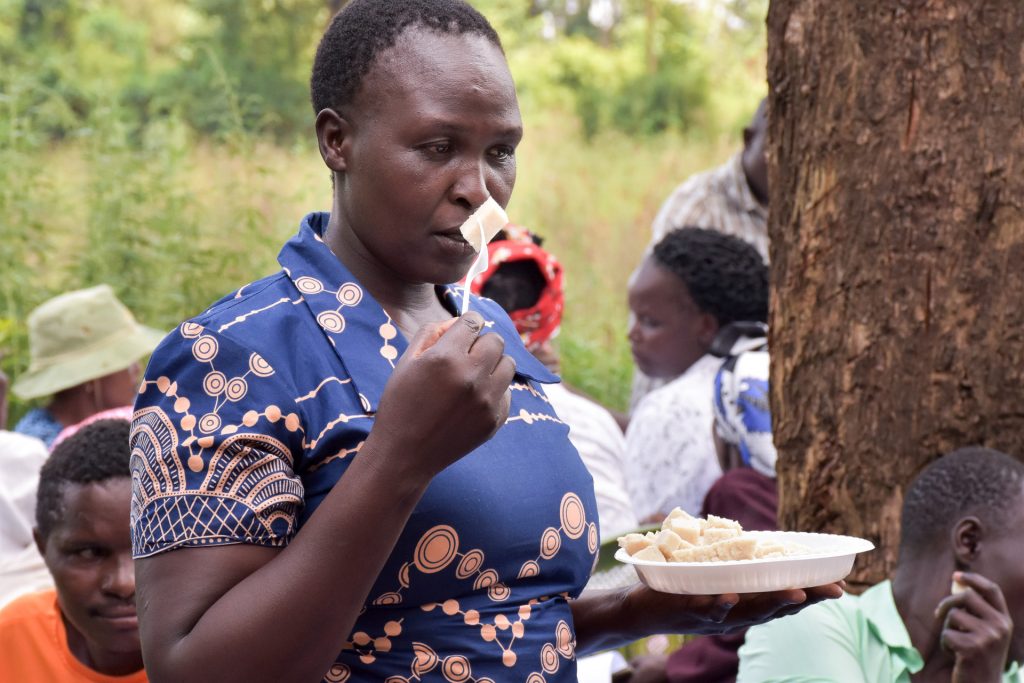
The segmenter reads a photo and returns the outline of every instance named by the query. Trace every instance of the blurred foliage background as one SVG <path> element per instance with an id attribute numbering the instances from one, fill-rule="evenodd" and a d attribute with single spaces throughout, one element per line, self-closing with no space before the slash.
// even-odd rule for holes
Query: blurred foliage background
<path id="1" fill-rule="evenodd" d="M 321 33 L 343 1 L 331 0 L 0 0 L 0 366 L 12 378 L 28 366 L 25 318 L 34 306 L 62 291 L 107 281 L 143 322 L 168 329 L 236 286 L 276 269 L 276 253 L 304 213 L 330 206 L 330 178 L 316 151 L 307 83 L 312 56 Z M 518 86 L 527 134 L 519 153 L 519 180 L 509 211 L 514 220 L 537 231 L 567 267 L 567 310 L 560 341 L 566 378 L 612 407 L 625 406 L 632 366 L 626 341 L 625 283 L 650 237 L 649 225 L 662 199 L 688 175 L 721 162 L 740 146 L 740 131 L 765 92 L 765 0 L 480 0 L 474 3 L 499 29 Z M 12 423 L 29 407 L 12 396 Z"/>

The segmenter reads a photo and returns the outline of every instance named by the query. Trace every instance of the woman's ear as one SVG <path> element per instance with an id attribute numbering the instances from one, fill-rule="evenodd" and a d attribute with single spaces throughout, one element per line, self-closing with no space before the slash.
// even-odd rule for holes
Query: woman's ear
<path id="1" fill-rule="evenodd" d="M 710 313 L 701 311 L 698 326 L 699 332 L 698 337 L 702 346 L 706 349 L 710 348 L 719 331 L 720 327 L 717 319 Z"/>
<path id="2" fill-rule="evenodd" d="M 961 519 L 953 525 L 951 532 L 951 545 L 958 569 L 968 569 L 978 560 L 981 550 L 984 534 L 984 526 L 978 518 L 972 516 Z"/>
<path id="3" fill-rule="evenodd" d="M 328 108 L 320 111 L 316 118 L 315 126 L 320 153 L 326 165 L 335 173 L 344 173 L 347 169 L 347 163 L 351 148 L 351 141 L 352 127 L 350 122 L 333 109 Z"/>

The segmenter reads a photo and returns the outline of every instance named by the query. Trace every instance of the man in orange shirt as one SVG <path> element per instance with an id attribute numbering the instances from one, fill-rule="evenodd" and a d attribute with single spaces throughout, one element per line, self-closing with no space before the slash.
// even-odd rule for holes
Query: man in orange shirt
<path id="1" fill-rule="evenodd" d="M 22 596 L 0 611 L 0 680 L 24 683 L 116 682 L 145 683 L 135 604 L 135 581 L 131 550 L 129 519 L 131 488 L 128 441 L 129 425 L 126 420 L 102 420 L 87 426 L 58 446 L 41 470 L 37 501 L 35 540 L 54 581 L 56 589 Z"/>

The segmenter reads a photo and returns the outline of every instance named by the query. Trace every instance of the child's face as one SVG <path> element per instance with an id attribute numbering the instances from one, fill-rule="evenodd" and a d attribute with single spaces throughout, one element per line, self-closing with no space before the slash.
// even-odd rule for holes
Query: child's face
<path id="1" fill-rule="evenodd" d="M 131 478 L 126 477 L 83 485 L 67 485 L 63 491 L 64 517 L 45 539 L 36 539 L 54 580 L 61 610 L 69 624 L 84 640 L 92 659 L 110 661 L 126 655 L 138 657 L 141 650 L 135 604 L 135 579 L 132 559 L 129 521 L 131 489 Z M 69 627 L 69 641 L 74 636 Z"/>
<path id="2" fill-rule="evenodd" d="M 680 375 L 707 352 L 718 328 L 717 321 L 711 315 L 700 310 L 681 279 L 660 265 L 649 255 L 644 261 L 629 286 L 628 299 L 631 315 L 628 337 L 636 366 L 647 376 L 668 379 Z"/>

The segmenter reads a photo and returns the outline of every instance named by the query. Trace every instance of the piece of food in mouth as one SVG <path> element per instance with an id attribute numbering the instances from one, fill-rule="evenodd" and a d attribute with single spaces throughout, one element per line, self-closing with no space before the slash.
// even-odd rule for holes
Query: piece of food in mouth
<path id="1" fill-rule="evenodd" d="M 666 518 L 659 532 L 631 533 L 617 539 L 619 544 L 632 558 L 660 562 L 706 562 L 776 558 L 808 554 L 811 550 L 800 544 L 778 540 L 755 537 L 744 533 L 741 525 L 736 521 L 712 515 L 705 519 L 696 518 L 676 507 Z"/>
<path id="2" fill-rule="evenodd" d="M 484 203 L 480 205 L 460 227 L 460 231 L 464 239 L 473 247 L 475 251 L 480 252 L 499 230 L 506 226 L 509 222 L 508 216 L 502 208 L 493 197 L 489 197 Z"/>

